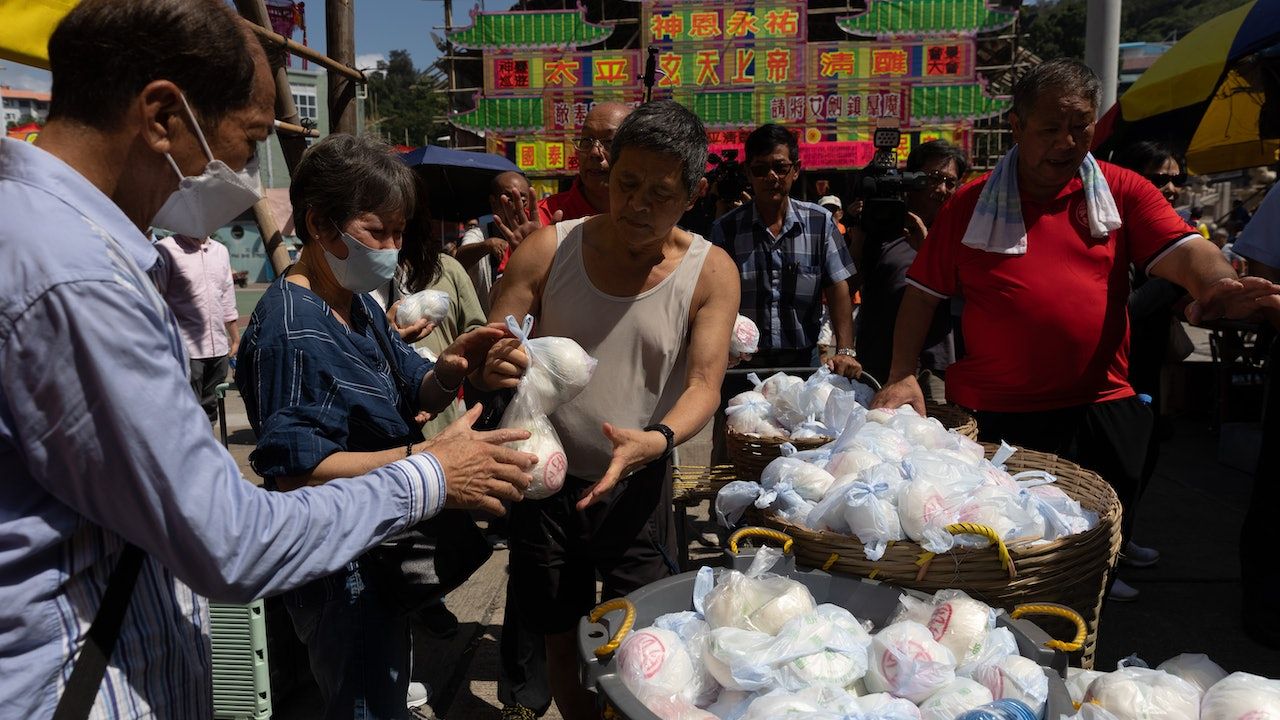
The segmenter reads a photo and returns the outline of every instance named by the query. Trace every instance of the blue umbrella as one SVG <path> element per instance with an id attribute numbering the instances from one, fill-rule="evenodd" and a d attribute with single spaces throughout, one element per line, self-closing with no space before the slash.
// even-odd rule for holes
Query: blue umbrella
<path id="1" fill-rule="evenodd" d="M 459 221 L 473 219 L 491 212 L 488 199 L 490 182 L 499 174 L 510 171 L 519 172 L 518 167 L 505 158 L 493 154 L 461 151 L 427 145 L 399 155 L 400 159 L 422 177 L 427 189 L 429 207 L 433 219 Z"/>

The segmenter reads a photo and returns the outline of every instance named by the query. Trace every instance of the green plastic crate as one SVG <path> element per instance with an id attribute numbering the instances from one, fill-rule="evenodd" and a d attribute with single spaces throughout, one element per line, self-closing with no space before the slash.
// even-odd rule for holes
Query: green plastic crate
<path id="1" fill-rule="evenodd" d="M 209 604 L 214 707 L 214 718 L 232 720 L 264 720 L 272 715 L 265 618 L 262 601 L 258 600 L 249 605 L 233 605 L 214 603 Z"/>

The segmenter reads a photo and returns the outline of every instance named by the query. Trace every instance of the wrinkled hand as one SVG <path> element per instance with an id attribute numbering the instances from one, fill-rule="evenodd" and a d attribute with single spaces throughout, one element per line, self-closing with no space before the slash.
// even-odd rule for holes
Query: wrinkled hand
<path id="1" fill-rule="evenodd" d="M 529 433 L 523 430 L 509 429 L 481 432 L 472 428 L 483 408 L 477 405 L 425 444 L 427 448 L 435 457 L 444 471 L 446 490 L 445 508 L 484 510 L 499 516 L 506 513 L 501 501 L 520 501 L 532 478 L 527 472 L 537 461 L 537 456 L 503 447 L 503 443 L 528 439 Z"/>
<path id="2" fill-rule="evenodd" d="M 473 380 L 477 386 L 490 390 L 515 388 L 529 365 L 529 360 L 519 341 L 513 338 L 505 338 L 493 344 L 480 370 L 478 381 Z"/>
<path id="3" fill-rule="evenodd" d="M 862 367 L 860 363 L 856 358 L 850 356 L 835 354 L 827 361 L 826 365 L 830 371 L 849 379 L 857 379 L 862 373 Z"/>
<path id="4" fill-rule="evenodd" d="M 576 505 L 577 510 L 582 511 L 599 500 L 618 483 L 622 477 L 633 470 L 649 463 L 661 456 L 666 451 L 666 439 L 663 434 L 655 431 L 646 432 L 641 430 L 616 428 L 611 424 L 605 423 L 603 427 L 604 434 L 613 444 L 612 460 L 604 476 L 587 491 Z"/>
<path id="5" fill-rule="evenodd" d="M 434 370 L 436 377 L 444 387 L 456 387 L 474 368 L 483 368 L 487 357 L 494 344 L 509 335 L 504 324 L 492 323 L 486 326 L 475 328 L 457 337 L 452 344 L 441 353 L 436 362 Z"/>
<path id="6" fill-rule="evenodd" d="M 506 194 L 501 197 L 502 208 L 494 216 L 494 222 L 503 238 L 513 250 L 531 234 L 542 227 L 537 210 L 536 201 L 531 187 L 525 195 L 521 197 L 519 202 L 513 202 Z M 553 220 L 558 222 L 561 213 L 557 212 Z"/>
<path id="7" fill-rule="evenodd" d="M 424 318 L 410 326 L 404 327 L 399 326 L 396 319 L 397 311 L 401 301 L 399 299 L 388 308 L 386 314 L 389 324 L 399 335 L 406 344 L 412 344 L 429 336 L 435 328 L 435 324 Z"/>
<path id="8" fill-rule="evenodd" d="M 1203 297 L 1187 306 L 1186 316 L 1194 325 L 1222 318 L 1235 319 L 1250 318 L 1266 309 L 1280 310 L 1280 286 L 1258 277 L 1243 277 L 1238 279 L 1222 278 L 1208 287 Z"/>
<path id="9" fill-rule="evenodd" d="M 896 409 L 904 405 L 911 405 L 921 417 L 925 416 L 924 396 L 916 377 L 913 375 L 909 375 L 899 381 L 888 383 L 874 397 L 871 404 L 871 409 L 883 408 Z"/>

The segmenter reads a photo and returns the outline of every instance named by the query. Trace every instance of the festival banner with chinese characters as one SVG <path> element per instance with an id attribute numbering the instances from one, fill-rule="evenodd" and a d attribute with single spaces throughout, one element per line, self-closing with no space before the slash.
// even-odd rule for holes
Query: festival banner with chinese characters
<path id="1" fill-rule="evenodd" d="M 520 14 L 521 43 L 508 44 L 509 35 L 477 34 L 483 42 L 483 88 L 474 110 L 453 119 L 459 127 L 497 137 L 495 146 L 527 173 L 565 176 L 576 171 L 575 141 L 591 105 L 606 100 L 638 105 L 644 96 L 645 47 L 657 48 L 654 99 L 673 98 L 702 117 L 712 148 L 737 148 L 752 129 L 770 121 L 788 127 L 801 137 L 803 163 L 811 169 L 864 166 L 871 156 L 870 134 L 879 125 L 897 126 L 902 132 L 901 158 L 917 143 L 939 135 L 967 142 L 971 120 L 996 115 L 1008 108 L 1008 101 L 988 96 L 976 70 L 975 42 L 971 32 L 944 33 L 933 26 L 942 21 L 926 13 L 918 21 L 933 23 L 926 34 L 910 27 L 857 40 L 808 42 L 808 3 L 799 0 L 646 0 L 639 7 L 640 25 L 636 49 L 582 49 L 599 41 L 568 42 L 564 38 L 588 32 L 583 8 L 543 20 L 537 11 Z M 893 16 L 882 8 L 891 0 L 869 0 L 884 17 L 879 24 L 891 30 Z M 508 22 L 515 20 L 477 16 L 476 24 Z M 942 24 L 970 22 L 967 10 Z M 923 0 L 900 0 L 912 7 Z M 953 3 L 971 3 L 979 0 L 946 0 Z M 572 20 L 574 28 L 559 27 Z"/>
<path id="2" fill-rule="evenodd" d="M 666 0 L 644 1 L 641 21 L 648 44 L 667 49 L 680 46 L 697 45 L 708 48 L 723 47 L 736 42 L 781 41 L 794 45 L 802 44 L 807 38 L 805 2 L 776 2 L 746 3 L 726 0 L 694 3 Z"/>
<path id="3" fill-rule="evenodd" d="M 861 42 L 808 43 L 807 48 L 807 64 L 810 80 L 821 82 L 863 82 L 873 80 L 950 83 L 975 80 L 975 71 L 972 42 L 954 41 L 905 42 L 901 43 Z"/>
<path id="4" fill-rule="evenodd" d="M 616 89 L 641 87 L 640 74 L 642 68 L 639 50 L 599 50 L 591 52 L 571 53 L 548 52 L 505 54 L 489 54 L 484 59 L 484 87 L 486 95 L 493 96 L 560 88 L 567 89 Z"/>

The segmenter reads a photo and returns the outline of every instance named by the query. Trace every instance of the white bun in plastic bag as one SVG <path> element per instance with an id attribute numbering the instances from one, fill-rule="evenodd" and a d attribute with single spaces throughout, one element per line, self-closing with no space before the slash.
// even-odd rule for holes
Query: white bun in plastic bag
<path id="1" fill-rule="evenodd" d="M 758 327 L 751 319 L 739 314 L 735 319 L 730 340 L 730 360 L 741 359 L 757 352 L 760 333 Z"/>
<path id="2" fill-rule="evenodd" d="M 788 585 L 784 591 L 776 595 L 750 614 L 748 621 L 749 626 L 770 635 L 776 635 L 786 623 L 797 617 L 813 614 L 816 604 L 811 593 L 803 584 L 793 581 L 788 581 Z"/>
<path id="3" fill-rule="evenodd" d="M 1065 682 L 1069 694 L 1074 704 L 1078 705 L 1082 704 L 1089 687 L 1095 679 L 1105 674 L 1103 671 L 1087 670 L 1069 666 Z"/>
<path id="4" fill-rule="evenodd" d="M 787 375 L 784 373 L 776 373 L 766 379 L 757 390 L 771 402 L 772 402 L 785 390 L 793 386 L 802 385 L 804 381 L 798 377 Z"/>
<path id="5" fill-rule="evenodd" d="M 625 685 L 638 697 L 643 700 L 647 697 L 690 699 L 690 679 L 694 673 L 693 663 L 683 643 L 675 633 L 657 628 L 651 627 L 630 634 L 624 639 L 617 652 L 617 662 L 618 672 Z"/>
<path id="6" fill-rule="evenodd" d="M 781 483 L 788 483 L 804 499 L 813 502 L 819 502 L 835 481 L 834 476 L 821 467 L 790 457 L 778 457 L 771 461 L 761 472 L 760 484 L 768 490 Z"/>
<path id="7" fill-rule="evenodd" d="M 959 591 L 943 592 L 950 596 L 936 603 L 927 623 L 929 629 L 935 639 L 950 650 L 960 664 L 977 657 L 985 645 L 988 634 L 994 626 L 995 616 L 991 607 L 980 601 L 971 598 Z"/>
<path id="8" fill-rule="evenodd" d="M 399 301 L 396 314 L 396 324 L 402 328 L 410 326 L 425 318 L 435 324 L 439 324 L 449 315 L 451 303 L 449 294 L 439 290 L 429 289 L 406 296 Z"/>
<path id="9" fill-rule="evenodd" d="M 1028 658 L 1018 655 L 1009 655 L 995 663 L 980 670 L 977 677 L 990 692 L 994 699 L 1010 698 L 1018 700 L 1029 706 L 1038 718 L 1044 717 L 1048 694 L 1048 679 L 1039 665 Z"/>
<path id="10" fill-rule="evenodd" d="M 923 701 L 919 707 L 922 720 L 953 720 L 962 713 L 993 701 L 992 693 L 980 683 L 964 678 L 956 678 Z"/>
<path id="11" fill-rule="evenodd" d="M 509 423 L 504 415 L 502 427 L 513 427 L 527 430 L 531 434 L 528 439 L 507 443 L 507 446 L 518 451 L 531 453 L 538 457 L 537 464 L 528 471 L 533 480 L 523 494 L 525 498 L 536 500 L 549 497 L 560 491 L 563 487 L 567 471 L 567 458 L 557 433 L 544 414 L 534 417 L 525 417 L 522 421 Z"/>
<path id="12" fill-rule="evenodd" d="M 885 693 L 872 693 L 857 698 L 858 705 L 864 717 L 876 720 L 921 720 L 921 713 L 918 707 L 910 701 Z"/>
<path id="13" fill-rule="evenodd" d="M 760 403 L 767 404 L 768 400 L 760 393 L 754 390 L 748 390 L 733 396 L 728 402 L 726 407 L 737 407 L 735 406 L 751 403 Z"/>
<path id="14" fill-rule="evenodd" d="M 1159 665 L 1157 669 L 1179 677 L 1198 687 L 1202 692 L 1206 692 L 1214 685 L 1228 676 L 1227 672 L 1205 654 L 1184 653 L 1169 659 Z"/>
<path id="15" fill-rule="evenodd" d="M 856 476 L 871 468 L 884 462 L 879 456 L 861 447 L 853 446 L 846 450 L 834 453 L 828 462 L 825 469 L 834 476 L 840 476 L 851 475 Z"/>
<path id="16" fill-rule="evenodd" d="M 955 679 L 955 660 L 951 652 L 933 639 L 932 633 L 924 626 L 908 620 L 890 625 L 873 635 L 868 672 L 865 679 L 867 689 L 873 692 L 885 692 L 919 703 Z"/>
<path id="17" fill-rule="evenodd" d="M 1215 684 L 1204 695 L 1201 703 L 1200 720 L 1280 720 L 1280 681 L 1237 671 Z"/>
<path id="18" fill-rule="evenodd" d="M 1161 671 L 1137 667 L 1124 667 L 1114 672 L 1102 675 L 1093 681 L 1086 692 L 1083 702 L 1099 705 L 1120 720 L 1198 720 L 1201 692 L 1195 686 L 1180 678 Z"/>

